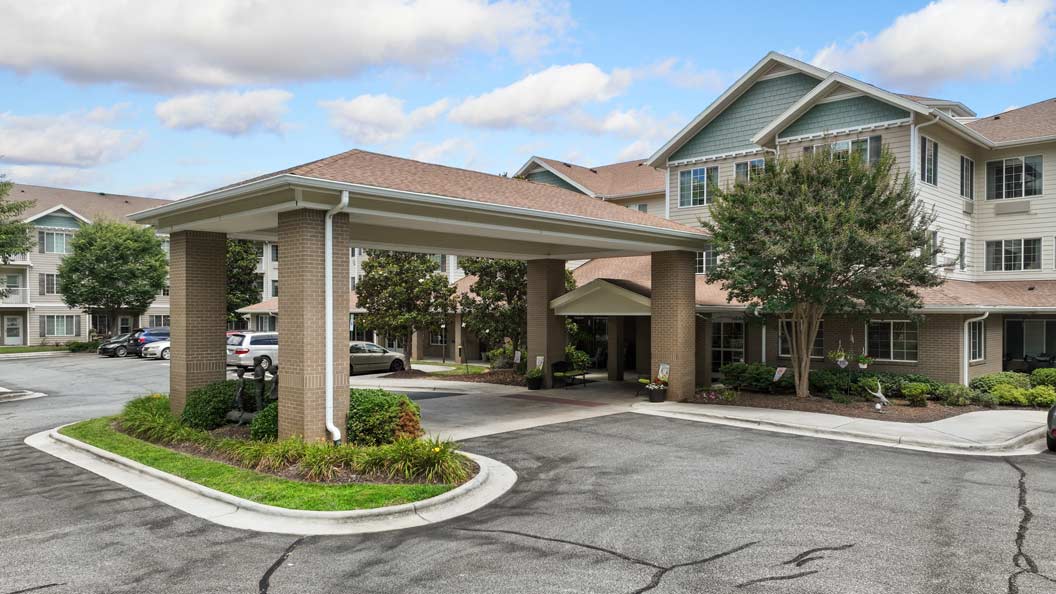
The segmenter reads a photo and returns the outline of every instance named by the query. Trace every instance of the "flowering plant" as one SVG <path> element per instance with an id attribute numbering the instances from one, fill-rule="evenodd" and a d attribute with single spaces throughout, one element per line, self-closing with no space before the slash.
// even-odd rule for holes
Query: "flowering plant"
<path id="1" fill-rule="evenodd" d="M 733 402 L 736 398 L 736 392 L 722 384 L 713 384 L 711 388 L 701 393 L 701 398 L 707 402 Z"/>

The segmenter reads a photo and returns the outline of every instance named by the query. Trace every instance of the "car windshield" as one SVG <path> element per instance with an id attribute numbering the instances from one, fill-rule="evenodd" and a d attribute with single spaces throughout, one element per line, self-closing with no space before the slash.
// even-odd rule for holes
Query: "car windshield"
<path id="1" fill-rule="evenodd" d="M 244 335 L 240 334 L 232 334 L 227 339 L 227 345 L 232 346 L 241 346 L 244 339 Z"/>
<path id="2" fill-rule="evenodd" d="M 123 341 L 128 339 L 131 335 L 130 333 L 125 333 L 114 337 L 109 340 L 114 341 Z"/>

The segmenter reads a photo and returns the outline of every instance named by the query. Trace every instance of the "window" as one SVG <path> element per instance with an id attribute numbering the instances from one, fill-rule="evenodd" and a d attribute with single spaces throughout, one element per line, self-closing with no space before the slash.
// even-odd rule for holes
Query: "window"
<path id="1" fill-rule="evenodd" d="M 256 253 L 258 260 L 263 260 L 264 254 L 264 249 L 265 245 L 264 242 L 254 242 L 254 246 L 256 251 Z"/>
<path id="2" fill-rule="evenodd" d="M 61 293 L 61 288 L 58 274 L 44 273 L 38 275 L 39 281 L 39 293 L 42 295 L 57 295 Z"/>
<path id="3" fill-rule="evenodd" d="M 735 181 L 738 183 L 746 183 L 750 181 L 752 176 L 761 174 L 765 169 L 765 159 L 753 159 L 753 160 L 741 162 L 735 164 Z"/>
<path id="4" fill-rule="evenodd" d="M 279 246 L 276 244 L 271 244 L 271 259 L 274 263 L 279 261 Z"/>
<path id="5" fill-rule="evenodd" d="M 446 326 L 439 328 L 439 331 L 434 331 L 430 333 L 430 345 L 435 346 L 442 346 L 447 344 Z"/>
<path id="6" fill-rule="evenodd" d="M 350 340 L 355 341 L 373 341 L 374 339 L 373 331 L 362 325 L 357 325 L 355 321 L 355 314 L 350 314 Z"/>
<path id="7" fill-rule="evenodd" d="M 871 165 L 876 163 L 879 159 L 882 151 L 882 136 L 877 135 L 866 138 L 833 142 L 827 145 L 821 144 L 804 147 L 804 154 L 812 154 L 816 151 L 822 149 L 828 149 L 833 159 L 846 160 L 851 153 L 858 154 Z"/>
<path id="8" fill-rule="evenodd" d="M 684 207 L 704 205 L 710 202 L 710 188 L 718 185 L 718 166 L 705 168 L 697 168 L 681 171 L 679 175 L 679 206 Z"/>
<path id="9" fill-rule="evenodd" d="M 171 252 L 171 245 L 169 239 L 161 239 L 161 245 L 162 251 L 165 253 L 166 259 L 169 259 Z"/>
<path id="10" fill-rule="evenodd" d="M 1002 271 L 1041 270 L 1041 238 L 1029 239 L 999 240 L 986 242 L 985 272 Z"/>
<path id="11" fill-rule="evenodd" d="M 637 203 L 635 204 L 630 204 L 626 206 L 632 210 L 636 210 L 643 213 L 648 213 L 648 203 Z"/>
<path id="12" fill-rule="evenodd" d="M 163 288 L 161 294 L 164 296 L 170 296 L 170 287 L 167 283 Z"/>
<path id="13" fill-rule="evenodd" d="M 1056 352 L 1056 320 L 1042 320 L 1038 319 L 1026 320 L 1006 320 L 1004 336 L 1005 356 L 1014 360 L 1022 360 L 1028 356 L 1035 356 L 1045 353 L 1051 353 Z"/>
<path id="14" fill-rule="evenodd" d="M 39 253 L 52 253 L 65 254 L 72 253 L 71 238 L 68 234 L 57 232 L 50 232 L 38 231 L 38 247 Z"/>
<path id="15" fill-rule="evenodd" d="M 915 323 L 908 321 L 870 321 L 866 327 L 866 333 L 867 355 L 877 360 L 902 361 L 916 361 L 918 353 L 918 331 Z"/>
<path id="16" fill-rule="evenodd" d="M 72 315 L 47 315 L 42 317 L 42 324 L 45 337 L 62 337 L 77 336 L 79 332 L 78 316 Z"/>
<path id="17" fill-rule="evenodd" d="M 278 280 L 274 278 L 271 282 L 271 296 L 274 297 L 278 297 Z"/>
<path id="18" fill-rule="evenodd" d="M 969 200 L 974 200 L 974 161 L 962 155 L 960 158 L 960 195 Z"/>
<path id="19" fill-rule="evenodd" d="M 782 357 L 791 357 L 791 342 L 794 320 L 781 319 L 779 327 L 779 346 L 778 355 Z M 819 325 L 818 331 L 810 353 L 810 358 L 824 358 L 824 343 L 823 336 L 824 322 L 822 321 Z"/>
<path id="20" fill-rule="evenodd" d="M 986 199 L 991 200 L 1026 197 L 1041 195 L 1043 177 L 1042 173 L 1043 165 L 1041 155 L 1018 157 L 986 162 Z"/>
<path id="21" fill-rule="evenodd" d="M 258 273 L 256 276 L 255 284 L 255 288 L 261 298 L 263 298 L 264 284 L 264 274 Z"/>
<path id="22" fill-rule="evenodd" d="M 118 319 L 118 333 L 121 334 L 131 333 L 132 329 L 132 318 L 129 316 L 120 316 Z"/>
<path id="23" fill-rule="evenodd" d="M 933 185 L 937 185 L 938 158 L 939 148 L 937 143 L 926 137 L 920 136 L 920 179 L 926 183 Z"/>
<path id="24" fill-rule="evenodd" d="M 166 327 L 170 326 L 170 315 L 149 315 L 149 327 Z"/>
<path id="25" fill-rule="evenodd" d="M 709 246 L 705 248 L 705 250 L 696 252 L 696 274 L 705 274 L 708 270 L 716 265 L 717 261 L 717 255 L 713 247 Z"/>
<path id="26" fill-rule="evenodd" d="M 973 322 L 969 323 L 968 327 L 969 337 L 969 347 L 970 361 L 980 361 L 985 359 L 985 320 L 978 320 Z"/>
<path id="27" fill-rule="evenodd" d="M 966 270 L 967 246 L 967 240 L 964 238 L 960 238 L 959 245 L 959 254 L 958 259 L 959 265 L 959 269 L 963 271 Z"/>
<path id="28" fill-rule="evenodd" d="M 261 315 L 256 317 L 256 331 L 267 332 L 277 331 L 277 317 L 274 315 Z"/>
<path id="29" fill-rule="evenodd" d="M 350 290 L 352 291 L 356 291 L 357 285 L 357 277 L 355 276 L 351 276 L 350 279 Z"/>
<path id="30" fill-rule="evenodd" d="M 443 254 L 437 254 L 432 257 L 437 263 L 439 272 L 445 273 L 448 271 L 448 267 L 447 256 Z"/>

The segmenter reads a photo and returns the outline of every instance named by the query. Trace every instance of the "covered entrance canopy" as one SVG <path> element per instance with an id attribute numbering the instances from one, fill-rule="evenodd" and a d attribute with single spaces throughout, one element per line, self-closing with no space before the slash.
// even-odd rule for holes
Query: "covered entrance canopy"
<path id="1" fill-rule="evenodd" d="M 348 253 L 350 246 L 529 260 L 528 363 L 533 366 L 540 355 L 546 367 L 563 357 L 564 326 L 549 304 L 564 292 L 564 260 L 650 254 L 652 259 L 652 308 L 654 340 L 652 357 L 672 364 L 671 395 L 679 399 L 693 391 L 693 254 L 707 242 L 702 229 L 693 228 L 548 185 L 354 150 L 208 192 L 133 215 L 132 219 L 171 234 L 172 365 L 170 391 L 174 408 L 181 409 L 188 390 L 224 378 L 225 277 L 223 264 L 227 237 L 275 241 L 279 244 L 279 276 L 284 285 L 278 301 L 282 314 L 280 404 L 280 436 L 324 437 L 324 401 L 334 403 L 334 426 L 342 428 L 347 401 L 347 336 L 326 328 L 326 319 L 338 329 L 346 322 L 349 290 Z M 330 336 L 332 354 L 327 365 L 325 336 Z M 330 316 L 321 315 L 330 296 Z"/>

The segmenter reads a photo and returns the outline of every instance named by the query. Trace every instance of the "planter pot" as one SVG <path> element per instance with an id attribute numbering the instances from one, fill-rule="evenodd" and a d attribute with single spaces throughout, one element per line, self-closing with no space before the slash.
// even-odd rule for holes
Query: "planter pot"
<path id="1" fill-rule="evenodd" d="M 662 390 L 649 390 L 649 402 L 657 403 L 666 401 L 666 391 Z"/>
<path id="2" fill-rule="evenodd" d="M 842 369 L 847 367 L 848 363 L 849 362 L 845 359 L 840 359 L 836 361 L 837 365 Z"/>
<path id="3" fill-rule="evenodd" d="M 542 388 L 543 382 L 543 377 L 531 377 L 526 379 L 527 388 L 530 390 L 538 390 Z"/>
<path id="4" fill-rule="evenodd" d="M 864 369 L 863 370 L 868 368 L 869 364 L 865 363 L 859 363 L 858 366 L 860 369 Z"/>

